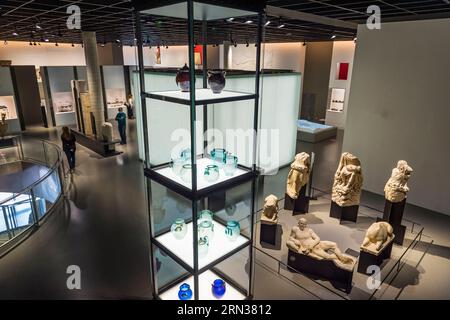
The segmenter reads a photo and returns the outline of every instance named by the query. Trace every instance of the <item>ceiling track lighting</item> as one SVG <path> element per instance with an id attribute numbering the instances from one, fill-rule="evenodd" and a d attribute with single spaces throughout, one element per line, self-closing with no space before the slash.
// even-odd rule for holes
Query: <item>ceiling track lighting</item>
<path id="1" fill-rule="evenodd" d="M 356 44 L 357 41 L 357 37 L 355 36 L 353 40 Z"/>
<path id="2" fill-rule="evenodd" d="M 254 22 L 252 20 L 249 20 L 245 21 L 245 24 L 251 24 Z"/>
<path id="3" fill-rule="evenodd" d="M 232 17 L 225 20 L 228 22 L 233 22 L 234 21 L 234 17 Z"/>
<path id="4" fill-rule="evenodd" d="M 306 46 L 306 42 L 304 40 L 302 45 L 305 46 Z"/>
<path id="5" fill-rule="evenodd" d="M 246 47 L 249 47 L 249 43 L 250 42 L 246 41 Z"/>
<path id="6" fill-rule="evenodd" d="M 333 34 L 331 37 L 331 39 L 335 39 L 336 37 L 337 36 Z"/>
<path id="7" fill-rule="evenodd" d="M 269 20 L 268 19 L 264 25 L 266 27 L 270 25 L 271 21 Z"/>
<path id="8" fill-rule="evenodd" d="M 58 42 L 55 42 L 55 46 L 59 46 Z"/>
<path id="9" fill-rule="evenodd" d="M 44 39 L 45 42 L 49 42 L 49 39 L 47 38 Z"/>
<path id="10" fill-rule="evenodd" d="M 35 42 L 32 44 L 35 46 L 38 44 Z"/>
<path id="11" fill-rule="evenodd" d="M 71 45 L 71 47 L 74 47 L 75 46 L 73 42 Z"/>
<path id="12" fill-rule="evenodd" d="M 280 29 L 285 27 L 285 25 L 282 21 L 280 17 L 278 23 L 277 29 L 278 27 Z"/>

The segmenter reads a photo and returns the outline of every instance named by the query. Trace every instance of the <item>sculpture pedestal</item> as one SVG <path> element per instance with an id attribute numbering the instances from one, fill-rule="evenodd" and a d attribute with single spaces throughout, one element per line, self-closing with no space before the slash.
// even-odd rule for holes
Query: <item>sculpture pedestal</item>
<path id="1" fill-rule="evenodd" d="M 394 203 L 386 199 L 385 201 L 385 205 L 383 217 L 381 220 L 389 223 L 393 228 L 395 237 L 393 242 L 400 245 L 403 245 L 406 228 L 405 226 L 401 225 L 402 220 L 405 206 L 406 202 L 406 197 L 402 202 Z"/>
<path id="2" fill-rule="evenodd" d="M 299 214 L 308 213 L 309 209 L 309 203 L 310 199 L 306 195 L 306 185 L 300 189 L 299 195 L 297 199 L 292 199 L 286 192 L 285 196 L 284 205 L 284 209 L 287 210 L 293 211 L 293 215 Z"/>
<path id="3" fill-rule="evenodd" d="M 348 221 L 355 222 L 356 224 L 358 213 L 359 205 L 350 206 L 346 207 L 342 207 L 337 204 L 333 201 L 331 203 L 330 213 L 330 217 L 338 219 L 342 222 L 343 221 Z"/>
<path id="4" fill-rule="evenodd" d="M 3 136 L 5 137 L 0 137 L 0 148 L 5 148 L 12 147 L 16 146 L 16 136 Z"/>
<path id="5" fill-rule="evenodd" d="M 262 242 L 267 243 L 272 245 L 276 245 L 277 231 L 277 224 L 273 224 L 265 223 L 261 220 L 260 227 L 260 243 Z"/>
<path id="6" fill-rule="evenodd" d="M 360 273 L 367 274 L 367 268 L 372 265 L 380 266 L 383 262 L 385 260 L 390 258 L 395 237 L 389 241 L 389 243 L 384 245 L 384 247 L 377 253 L 378 254 L 361 249 L 359 258 L 358 267 L 357 271 Z"/>
<path id="7" fill-rule="evenodd" d="M 326 279 L 332 282 L 338 282 L 343 286 L 341 286 L 347 293 L 351 291 L 352 283 L 353 271 L 344 270 L 336 266 L 333 261 L 329 260 L 319 260 L 306 255 L 295 252 L 290 249 L 288 251 L 288 266 L 296 271 L 313 275 L 321 277 Z"/>

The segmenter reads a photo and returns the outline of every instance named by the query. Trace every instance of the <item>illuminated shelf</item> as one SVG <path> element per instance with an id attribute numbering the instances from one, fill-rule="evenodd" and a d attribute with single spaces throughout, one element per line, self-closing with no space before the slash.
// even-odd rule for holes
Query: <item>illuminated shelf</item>
<path id="1" fill-rule="evenodd" d="M 202 88 L 203 89 L 195 89 L 195 99 L 196 97 L 195 105 L 203 105 L 219 103 L 231 102 L 236 101 L 249 100 L 257 98 L 255 94 L 232 91 L 223 90 L 222 92 L 217 94 L 212 92 L 212 90 L 207 88 L 206 89 Z M 190 92 L 182 92 L 179 90 L 172 90 L 170 91 L 162 91 L 147 93 L 145 94 L 148 98 L 181 104 L 186 105 L 190 105 Z"/>
<path id="2" fill-rule="evenodd" d="M 226 291 L 224 295 L 219 299 L 213 295 L 211 290 L 211 286 L 214 280 L 222 278 L 217 275 L 213 272 L 208 270 L 203 273 L 199 275 L 199 300 L 244 300 L 247 298 L 243 294 L 231 285 L 225 281 L 226 285 Z M 176 284 L 172 287 L 160 294 L 160 298 L 163 300 L 180 300 L 178 294 L 179 288 L 181 284 L 185 283 L 189 284 L 191 290 L 194 290 L 194 280 L 192 276 L 187 279 Z"/>
<path id="3" fill-rule="evenodd" d="M 208 252 L 205 257 L 199 258 L 198 264 L 198 268 L 200 271 L 203 267 L 207 266 L 232 252 L 236 249 L 248 243 L 249 239 L 241 235 L 234 241 L 229 241 L 225 234 L 225 226 L 214 220 L 214 235 L 209 244 Z M 174 254 L 193 270 L 194 266 L 193 237 L 193 223 L 187 223 L 187 234 L 183 239 L 179 240 L 175 238 L 173 234 L 169 231 L 155 238 L 155 239 L 168 250 Z"/>

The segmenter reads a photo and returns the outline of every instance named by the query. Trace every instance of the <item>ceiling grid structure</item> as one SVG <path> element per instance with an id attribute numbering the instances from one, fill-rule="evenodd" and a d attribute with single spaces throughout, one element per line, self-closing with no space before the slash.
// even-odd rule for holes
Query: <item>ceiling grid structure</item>
<path id="1" fill-rule="evenodd" d="M 367 9 L 371 4 L 381 7 L 382 22 L 450 17 L 450 2 L 443 0 L 427 0 L 423 1 L 413 0 L 340 0 L 267 0 L 267 6 L 276 10 L 267 10 L 266 25 L 264 29 L 264 42 L 296 42 L 333 40 L 350 40 L 355 37 L 356 27 L 347 27 L 344 22 L 356 24 L 365 22 L 369 16 Z M 133 45 L 135 31 L 132 4 L 130 0 L 1 0 L 0 5 L 0 41 L 26 41 L 32 44 L 46 41 L 51 42 L 81 44 L 81 30 L 70 30 L 65 26 L 69 15 L 66 11 L 70 5 L 80 6 L 82 30 L 96 31 L 98 43 L 112 42 L 121 45 Z M 187 44 L 186 33 L 187 22 L 181 19 L 147 15 L 143 14 L 141 18 L 144 44 L 148 46 L 162 46 Z M 229 21 L 224 19 L 208 22 L 208 44 L 219 44 L 225 41 L 240 44 L 254 43 L 256 35 L 256 17 L 242 17 Z M 195 29 L 196 38 L 201 36 L 201 22 L 197 22 Z M 322 19 L 308 19 L 313 16 L 322 17 Z M 336 23 L 326 24 L 327 19 Z M 291 12 L 283 15 L 279 12 Z"/>

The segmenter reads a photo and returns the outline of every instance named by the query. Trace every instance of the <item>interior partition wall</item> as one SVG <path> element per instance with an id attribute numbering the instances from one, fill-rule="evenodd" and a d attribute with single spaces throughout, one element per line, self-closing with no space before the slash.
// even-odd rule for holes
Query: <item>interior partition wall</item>
<path id="1" fill-rule="evenodd" d="M 0 114 L 5 114 L 6 120 L 8 124 L 8 133 L 20 132 L 22 130 L 21 123 L 19 119 L 19 113 L 17 108 L 17 104 L 11 72 L 11 67 L 0 67 Z"/>
<path id="2" fill-rule="evenodd" d="M 260 97 L 260 73 L 263 1 L 249 1 L 236 6 L 235 1 L 156 1 L 143 6 L 135 2 L 137 27 L 136 34 L 138 45 L 141 115 L 145 165 L 150 213 L 150 231 L 152 279 L 154 297 L 161 299 L 247 299 L 252 297 L 253 277 L 253 234 L 257 169 L 257 135 L 259 127 Z M 250 17 L 255 21 L 254 36 L 257 45 L 255 73 L 248 79 L 253 84 L 246 88 L 227 88 L 228 84 L 220 93 L 214 93 L 208 86 L 206 65 L 195 71 L 194 47 L 197 42 L 205 48 L 208 43 L 208 24 L 231 17 Z M 143 38 L 147 36 L 141 27 L 146 20 L 162 16 L 170 17 L 185 25 L 189 61 L 185 65 L 190 69 L 184 75 L 183 91 L 168 82 L 151 81 L 147 83 L 143 62 Z M 211 286 L 225 282 L 225 293 L 220 293 Z M 224 136 L 223 129 L 229 129 L 240 134 L 232 137 Z M 226 121 L 221 129 L 215 128 L 221 115 Z M 234 109 L 251 116 L 240 118 Z M 242 139 L 238 143 L 232 144 L 233 138 Z M 202 57 L 206 62 L 205 49 Z"/>

